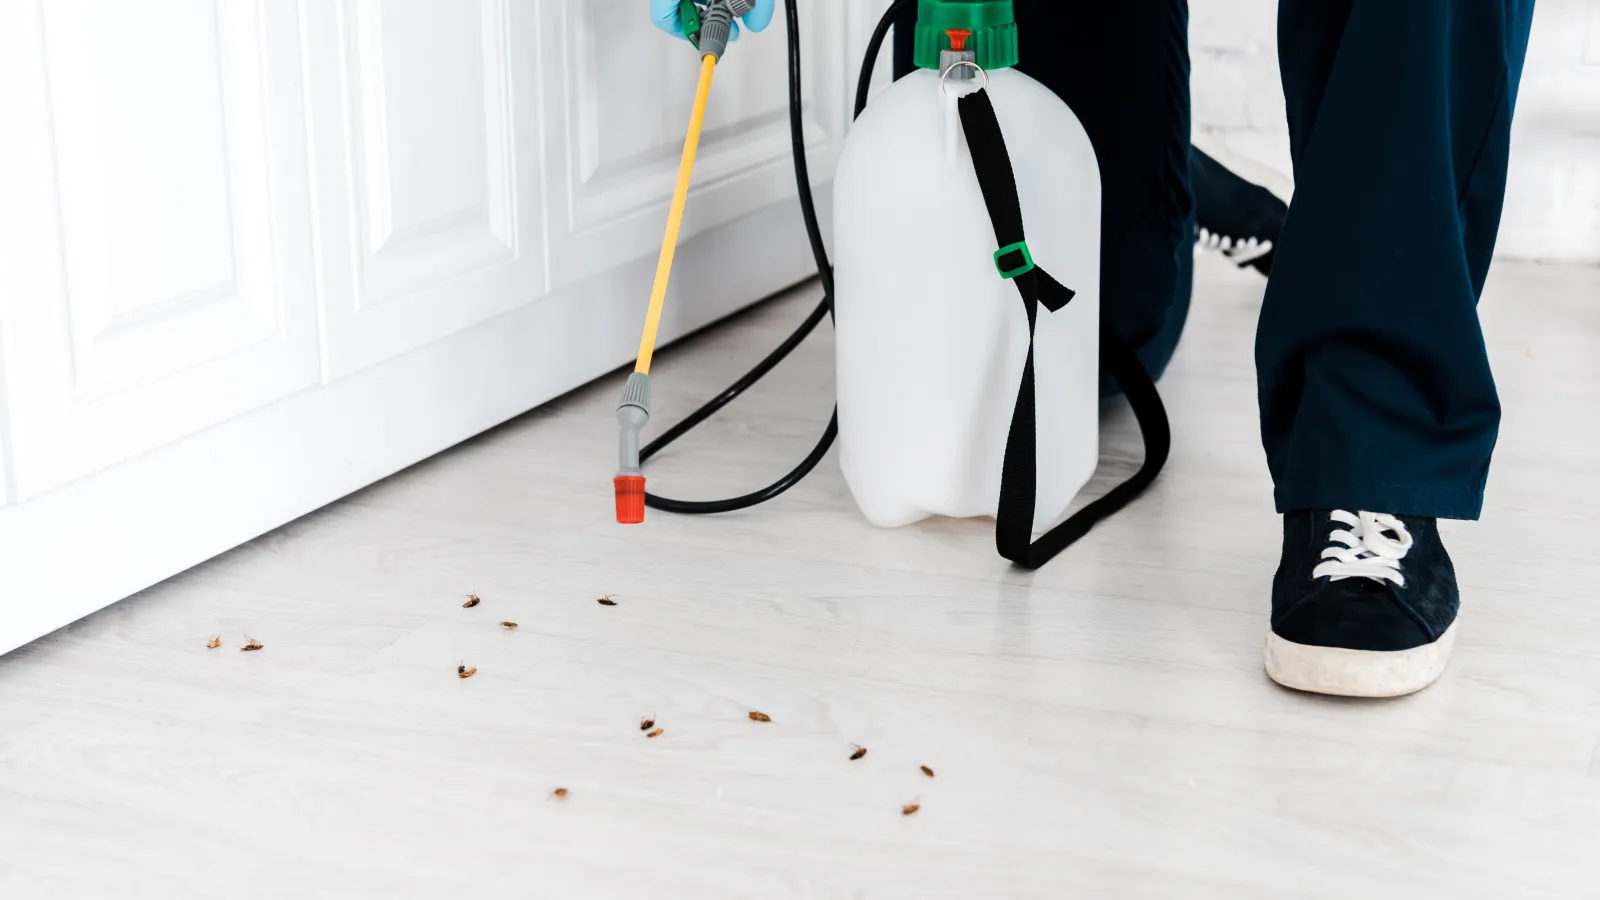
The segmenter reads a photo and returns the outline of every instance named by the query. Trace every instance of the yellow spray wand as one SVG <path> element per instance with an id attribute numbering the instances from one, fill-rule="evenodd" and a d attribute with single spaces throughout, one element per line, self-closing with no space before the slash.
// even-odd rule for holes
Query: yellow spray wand
<path id="1" fill-rule="evenodd" d="M 660 321 L 662 314 L 703 125 L 710 88 L 718 58 L 707 53 L 703 60 L 698 86 L 659 258 L 635 371 L 642 375 L 648 375 L 657 341 Z"/>
<path id="2" fill-rule="evenodd" d="M 750 11 L 750 0 L 712 0 L 702 17 L 692 0 L 685 0 L 679 5 L 686 33 L 703 55 L 700 76 L 660 254 L 635 370 L 628 380 L 616 413 L 619 425 L 619 471 L 613 482 L 618 523 L 638 524 L 644 520 L 646 489 L 639 456 L 640 435 L 650 415 L 650 390 L 649 375 L 704 120 L 714 70 L 730 39 L 733 18 Z"/>

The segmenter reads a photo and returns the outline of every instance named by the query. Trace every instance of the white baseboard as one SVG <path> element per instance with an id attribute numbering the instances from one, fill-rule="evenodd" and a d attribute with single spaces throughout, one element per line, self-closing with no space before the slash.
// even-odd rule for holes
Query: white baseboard
<path id="1" fill-rule="evenodd" d="M 0 653 L 7 652 L 465 440 L 631 361 L 656 261 L 650 258 L 583 282 L 456 335 L 331 384 L 299 394 L 15 506 L 0 508 Z M 680 250 L 663 336 L 673 340 L 815 274 L 797 203 L 788 202 L 701 236 Z M 818 195 L 824 221 L 831 221 L 831 202 L 824 187 Z"/>

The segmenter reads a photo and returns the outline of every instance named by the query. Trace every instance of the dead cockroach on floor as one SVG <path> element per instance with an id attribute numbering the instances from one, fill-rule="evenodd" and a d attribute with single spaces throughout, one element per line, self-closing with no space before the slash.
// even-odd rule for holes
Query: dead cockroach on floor
<path id="1" fill-rule="evenodd" d="M 614 606 L 618 605 L 611 594 L 606 594 L 596 600 L 598 604 L 605 606 Z"/>
<path id="2" fill-rule="evenodd" d="M 773 720 L 766 714 L 759 711 L 751 711 L 748 715 L 751 720 L 758 722 L 769 723 Z"/>
<path id="3" fill-rule="evenodd" d="M 925 765 L 920 766 L 920 771 L 927 777 L 931 778 L 935 777 L 935 773 L 933 769 Z"/>
<path id="4" fill-rule="evenodd" d="M 902 807 L 902 815 L 909 816 L 917 813 L 920 809 L 920 803 L 910 803 Z"/>
<path id="5" fill-rule="evenodd" d="M 563 799 L 568 796 L 568 789 L 564 787 L 553 789 L 552 795 L 554 798 Z"/>
<path id="6" fill-rule="evenodd" d="M 646 734 L 646 737 L 652 739 L 657 737 L 664 733 L 664 729 L 660 728 L 656 728 Z"/>
<path id="7" fill-rule="evenodd" d="M 210 649 L 215 649 L 220 647 L 222 643 L 222 638 L 220 634 L 207 641 L 206 647 Z"/>
<path id="8" fill-rule="evenodd" d="M 517 622 L 511 621 L 503 621 L 499 624 L 506 630 L 516 630 L 519 626 Z"/>
<path id="9" fill-rule="evenodd" d="M 655 718 L 654 715 L 642 718 L 639 726 L 641 731 L 648 731 L 655 726 Z"/>
<path id="10" fill-rule="evenodd" d="M 468 668 L 464 663 L 458 666 L 458 677 L 463 679 L 472 677 L 478 671 L 476 666 Z"/>
<path id="11" fill-rule="evenodd" d="M 463 605 L 463 608 L 472 608 L 476 606 L 481 602 L 481 598 L 475 594 L 469 594 L 466 601 Z"/>
<path id="12" fill-rule="evenodd" d="M 866 747 L 860 745 L 852 744 L 853 751 L 849 758 L 851 760 L 858 760 L 863 758 L 868 752 Z"/>
<path id="13" fill-rule="evenodd" d="M 259 641 L 247 635 L 247 644 L 240 648 L 241 651 L 258 651 L 262 649 L 264 645 Z"/>

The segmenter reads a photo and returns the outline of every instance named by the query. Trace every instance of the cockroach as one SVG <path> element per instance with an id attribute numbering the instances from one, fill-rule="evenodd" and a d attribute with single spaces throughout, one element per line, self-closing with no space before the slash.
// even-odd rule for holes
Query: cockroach
<path id="1" fill-rule="evenodd" d="M 920 809 L 920 803 L 910 803 L 902 807 L 902 815 L 909 816 L 917 813 Z"/>
<path id="2" fill-rule="evenodd" d="M 499 624 L 506 630 L 516 630 L 519 626 L 517 622 L 511 621 L 503 621 Z"/>
<path id="3" fill-rule="evenodd" d="M 553 798 L 562 799 L 567 797 L 569 789 L 562 787 L 554 789 L 552 793 Z"/>
<path id="4" fill-rule="evenodd" d="M 247 644 L 239 649 L 242 651 L 258 651 L 262 649 L 264 645 L 254 638 L 247 635 Z"/>
<path id="5" fill-rule="evenodd" d="M 222 639 L 221 635 L 217 635 L 207 642 L 206 647 L 210 649 L 215 649 L 220 647 L 222 643 Z"/>
<path id="6" fill-rule="evenodd" d="M 657 737 L 664 733 L 664 729 L 660 728 L 656 728 L 646 734 L 646 737 L 652 739 Z"/>
<path id="7" fill-rule="evenodd" d="M 751 711 L 748 715 L 751 720 L 756 722 L 769 723 L 772 721 L 769 715 L 759 711 Z"/>
<path id="8" fill-rule="evenodd" d="M 618 605 L 611 594 L 606 594 L 596 600 L 600 605 L 607 606 L 614 606 Z"/>
<path id="9" fill-rule="evenodd" d="M 655 718 L 651 715 L 650 717 L 641 718 L 640 727 L 639 725 L 641 731 L 648 731 L 655 726 Z"/>
<path id="10" fill-rule="evenodd" d="M 925 765 L 920 766 L 920 771 L 927 777 L 931 778 L 935 777 L 935 773 L 933 769 Z"/>
<path id="11" fill-rule="evenodd" d="M 854 749 L 849 758 L 851 760 L 860 760 L 868 753 L 867 748 L 863 746 L 853 744 L 852 746 Z"/>
<path id="12" fill-rule="evenodd" d="M 464 665 L 458 666 L 458 677 L 463 679 L 472 677 L 478 671 L 475 666 L 469 668 Z"/>
<path id="13" fill-rule="evenodd" d="M 476 606 L 481 602 L 481 598 L 475 594 L 469 594 L 467 599 L 462 608 L 472 608 Z"/>

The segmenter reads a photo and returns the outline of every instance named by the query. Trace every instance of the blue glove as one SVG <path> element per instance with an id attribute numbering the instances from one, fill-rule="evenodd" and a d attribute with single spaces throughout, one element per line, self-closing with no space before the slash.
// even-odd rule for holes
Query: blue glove
<path id="1" fill-rule="evenodd" d="M 657 26 L 668 33 L 680 37 L 685 37 L 679 15 L 679 0 L 651 0 L 651 16 Z M 742 18 L 746 26 L 754 32 L 760 32 L 770 24 L 775 12 L 775 0 L 754 0 L 753 10 Z M 740 30 L 737 22 L 732 25 L 730 39 L 737 39 Z"/>

